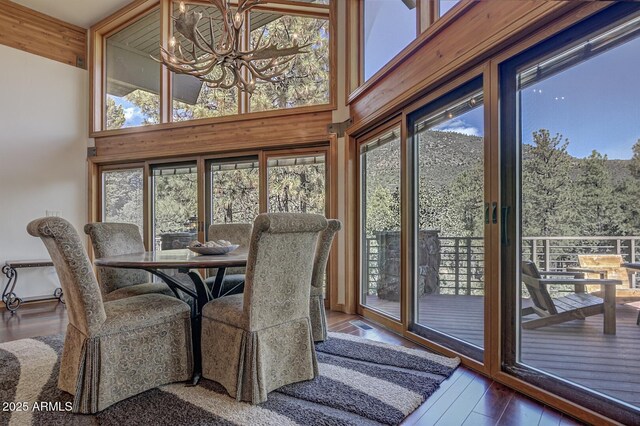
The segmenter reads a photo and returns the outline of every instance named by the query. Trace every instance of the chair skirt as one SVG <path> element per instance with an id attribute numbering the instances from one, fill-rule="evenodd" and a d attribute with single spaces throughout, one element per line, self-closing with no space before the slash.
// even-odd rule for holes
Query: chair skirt
<path id="1" fill-rule="evenodd" d="M 204 316 L 202 326 L 202 345 L 203 377 L 220 383 L 227 391 L 231 397 L 254 404 L 266 401 L 269 392 L 287 384 L 313 379 L 319 374 L 309 319 L 305 318 L 290 321 L 280 325 L 256 331 L 250 331 Z"/>
<path id="2" fill-rule="evenodd" d="M 311 286 L 310 307 L 310 318 L 313 337 L 314 342 L 319 342 L 327 340 L 327 328 L 324 296 L 321 288 Z"/>
<path id="3" fill-rule="evenodd" d="M 61 362 L 58 387 L 74 396 L 72 412 L 90 414 L 98 412 L 117 402 L 164 384 L 188 380 L 193 372 L 191 332 L 191 320 L 187 317 L 164 323 L 155 324 L 142 328 L 92 337 L 87 337 L 69 323 L 67 329 Z"/>

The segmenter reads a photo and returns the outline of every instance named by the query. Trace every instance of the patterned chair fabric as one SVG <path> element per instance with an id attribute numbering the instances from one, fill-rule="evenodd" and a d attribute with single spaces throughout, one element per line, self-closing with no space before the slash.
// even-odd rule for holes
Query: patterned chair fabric
<path id="1" fill-rule="evenodd" d="M 97 270 L 99 283 L 104 301 L 110 301 L 132 296 L 153 293 L 170 295 L 174 294 L 166 284 L 149 282 L 149 274 L 143 270 L 118 268 L 98 267 Z M 97 223 L 86 224 L 83 231 L 90 237 L 96 258 L 144 252 L 145 248 L 138 228 L 135 224 L 119 223 Z"/>
<path id="2" fill-rule="evenodd" d="M 324 279 L 326 274 L 326 267 L 331 247 L 335 234 L 340 230 L 342 226 L 340 221 L 335 219 L 329 219 L 327 229 L 320 234 L 316 248 L 311 285 L 310 300 L 310 317 L 313 336 L 315 342 L 325 341 L 327 337 L 327 330 L 323 288 Z"/>
<path id="3" fill-rule="evenodd" d="M 208 233 L 208 241 L 216 241 L 221 239 L 229 241 L 234 244 L 240 244 L 239 249 L 247 249 L 251 238 L 253 224 L 237 223 L 235 224 L 214 224 L 209 226 Z M 236 267 L 234 268 L 227 268 L 224 279 L 222 283 L 222 289 L 212 288 L 214 284 L 217 271 L 217 269 L 213 269 L 209 271 L 209 277 L 204 281 L 213 289 L 212 293 L 215 298 L 217 294 L 225 295 L 229 295 L 242 293 L 244 289 L 245 271 L 245 267 Z"/>
<path id="4" fill-rule="evenodd" d="M 73 411 L 80 413 L 96 413 L 119 401 L 161 385 L 173 382 L 186 380 L 193 374 L 190 309 L 187 304 L 175 298 L 159 294 L 145 294 L 112 301 L 104 302 L 90 262 L 77 232 L 69 222 L 56 216 L 33 220 L 27 227 L 29 234 L 42 239 L 54 263 L 65 297 L 69 321 L 66 334 L 58 381 L 58 388 L 73 395 Z"/>
<path id="5" fill-rule="evenodd" d="M 313 270 L 313 257 L 319 233 L 327 227 L 326 219 L 320 215 L 302 214 L 271 213 L 258 215 L 254 223 L 249 249 L 244 293 L 216 299 L 204 305 L 202 323 L 202 344 L 203 376 L 221 384 L 233 398 L 255 404 L 266 401 L 269 392 L 287 384 L 313 379 L 318 373 L 317 362 L 309 318 L 309 299 L 311 278 Z"/>

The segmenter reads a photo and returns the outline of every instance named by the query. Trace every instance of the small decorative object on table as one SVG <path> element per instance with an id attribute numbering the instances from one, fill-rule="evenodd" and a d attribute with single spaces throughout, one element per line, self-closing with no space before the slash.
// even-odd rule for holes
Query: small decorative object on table
<path id="1" fill-rule="evenodd" d="M 203 244 L 198 241 L 194 241 L 189 244 L 188 248 L 192 251 L 199 254 L 204 255 L 221 255 L 229 253 L 237 249 L 240 246 L 237 244 L 232 244 L 231 242 L 224 240 L 220 240 L 216 241 L 210 241 Z"/>

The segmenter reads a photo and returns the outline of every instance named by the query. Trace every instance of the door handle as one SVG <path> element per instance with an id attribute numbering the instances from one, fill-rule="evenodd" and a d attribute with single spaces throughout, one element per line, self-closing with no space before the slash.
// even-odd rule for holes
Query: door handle
<path id="1" fill-rule="evenodd" d="M 501 232 L 501 236 L 502 244 L 506 246 L 507 245 L 509 245 L 509 241 L 507 233 L 509 227 L 508 224 L 510 208 L 509 206 L 503 206 L 502 209 Z"/>
<path id="2" fill-rule="evenodd" d="M 497 213 L 497 202 L 493 201 L 495 202 L 492 202 L 492 223 L 495 224 L 496 224 L 498 220 Z"/>
<path id="3" fill-rule="evenodd" d="M 489 224 L 490 222 L 490 211 L 489 213 L 490 207 L 490 205 L 487 201 L 485 204 L 484 216 L 484 220 L 485 224 Z"/>

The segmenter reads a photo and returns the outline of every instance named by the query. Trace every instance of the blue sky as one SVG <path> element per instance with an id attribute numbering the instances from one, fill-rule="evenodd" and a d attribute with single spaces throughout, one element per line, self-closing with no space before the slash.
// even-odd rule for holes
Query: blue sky
<path id="1" fill-rule="evenodd" d="M 526 88 L 522 92 L 522 143 L 532 144 L 532 132 L 543 128 L 548 129 L 552 135 L 559 133 L 569 140 L 568 152 L 579 159 L 588 156 L 594 149 L 612 159 L 629 159 L 632 155 L 632 146 L 640 137 L 640 85 L 637 80 L 640 67 L 640 37 Z M 473 135 L 481 135 L 483 127 L 483 113 L 481 107 L 438 126 L 438 130 L 453 131 Z"/>
<path id="2" fill-rule="evenodd" d="M 529 87 L 522 91 L 522 134 L 524 143 L 530 143 L 532 131 L 542 128 L 549 129 L 552 134 L 559 133 L 570 140 L 569 151 L 573 156 L 582 157 L 588 156 L 595 149 L 613 159 L 627 159 L 632 157 L 631 147 L 640 137 L 640 85 L 638 81 L 640 66 L 640 37 L 633 40 Z"/>
<path id="3" fill-rule="evenodd" d="M 484 107 L 478 107 L 474 109 L 434 127 L 434 130 L 453 132 L 461 133 L 473 136 L 484 136 Z"/>
<path id="4" fill-rule="evenodd" d="M 364 33 L 365 57 L 364 72 L 365 80 L 372 76 L 416 37 L 416 9 L 410 10 L 399 0 L 367 0 L 365 4 L 364 17 Z"/>
<path id="5" fill-rule="evenodd" d="M 139 107 L 128 101 L 123 97 L 119 97 L 107 95 L 114 100 L 116 105 L 123 107 L 124 112 L 126 121 L 123 127 L 127 127 L 138 126 L 142 125 L 143 121 L 143 115 Z"/>

